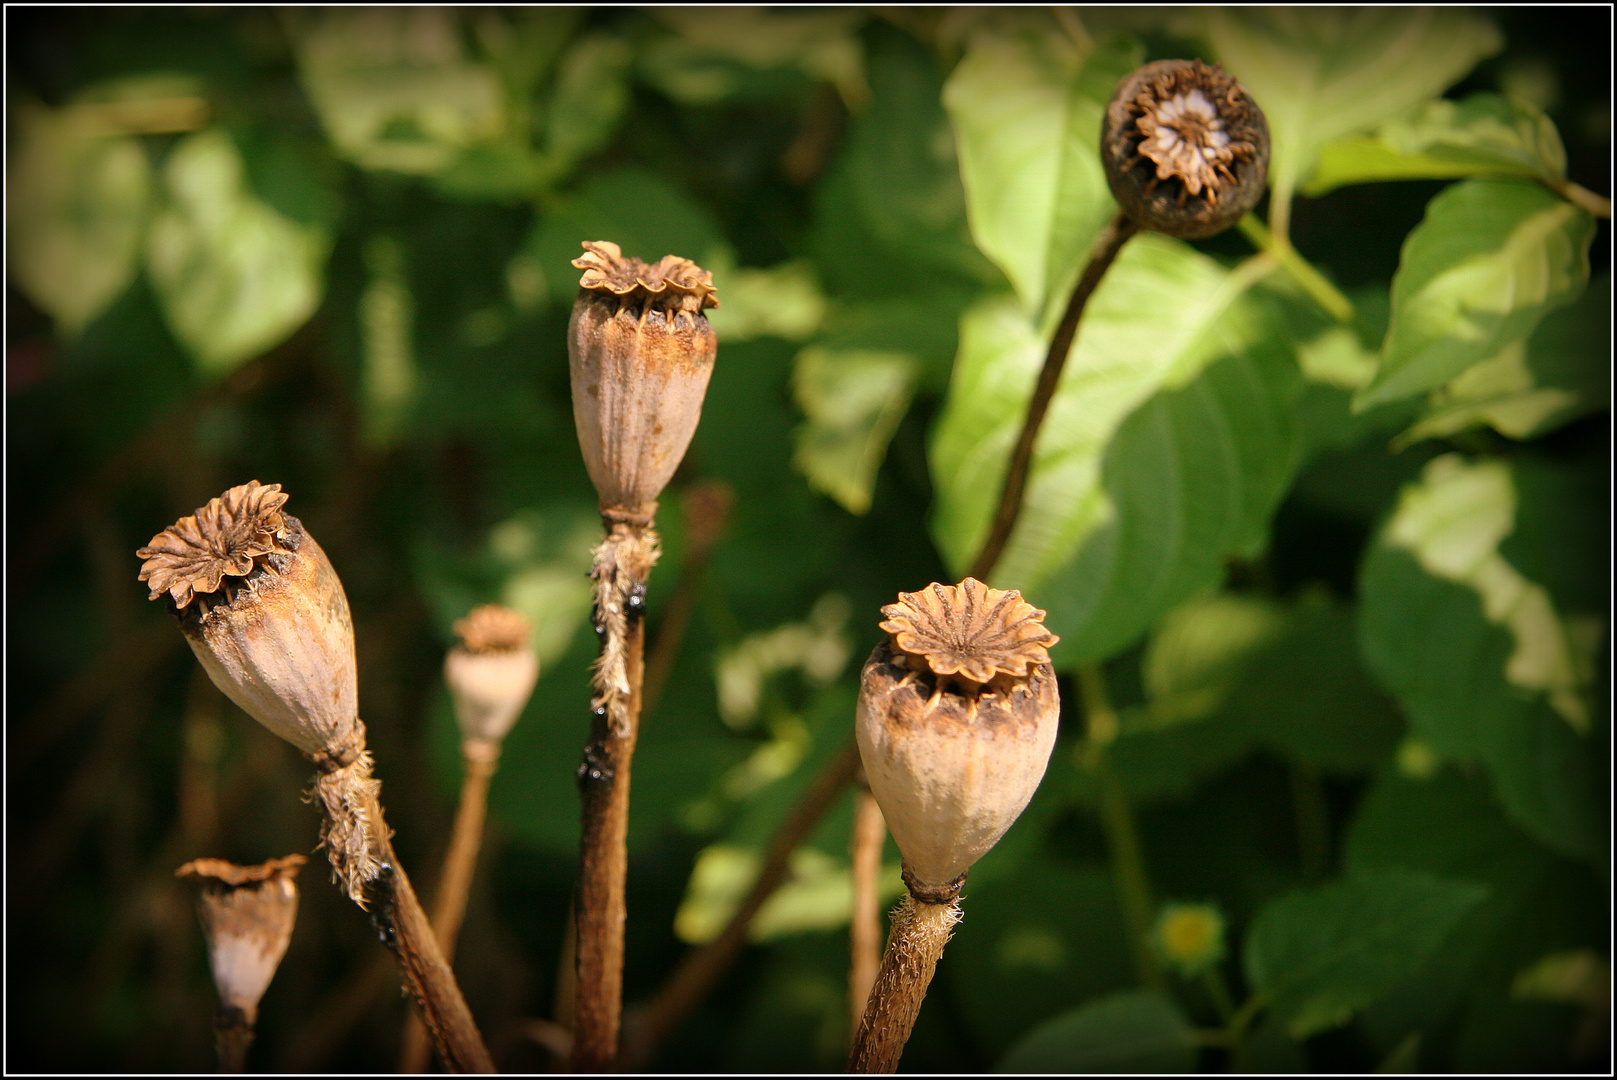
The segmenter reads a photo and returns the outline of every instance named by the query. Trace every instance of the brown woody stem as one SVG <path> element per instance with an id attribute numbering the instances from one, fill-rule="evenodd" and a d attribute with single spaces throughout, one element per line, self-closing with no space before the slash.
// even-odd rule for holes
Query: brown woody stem
<path id="1" fill-rule="evenodd" d="M 688 952 L 650 1001 L 638 1012 L 621 1066 L 628 1072 L 643 1067 L 654 1055 L 664 1039 L 699 1005 L 744 947 L 751 920 L 785 878 L 791 853 L 806 839 L 855 774 L 859 761 L 857 746 L 851 737 L 819 774 L 774 837 L 759 876 L 718 938 Z"/>
<path id="2" fill-rule="evenodd" d="M 922 902 L 907 894 L 893 913 L 891 931 L 878 976 L 845 1069 L 852 1073 L 894 1073 L 911 1032 L 943 949 L 962 913 L 958 901 L 936 904 Z"/>
<path id="3" fill-rule="evenodd" d="M 247 1053 L 255 1037 L 255 1018 L 240 1008 L 223 1004 L 216 1009 L 214 1024 L 220 1073 L 245 1073 Z"/>
<path id="4" fill-rule="evenodd" d="M 861 787 L 856 796 L 856 806 L 850 848 L 853 901 L 850 923 L 849 1005 L 851 1014 L 850 1041 L 856 1035 L 878 972 L 881 953 L 880 909 L 878 891 L 882 852 L 886 834 L 886 826 L 879 806 L 868 788 Z"/>
<path id="5" fill-rule="evenodd" d="M 595 623 L 602 647 L 594 672 L 595 697 L 590 735 L 578 773 L 582 802 L 581 866 L 577 899 L 577 983 L 571 1068 L 576 1072 L 609 1072 L 616 1064 L 621 1019 L 630 766 L 637 738 L 644 670 L 644 587 L 657 554 L 657 537 L 650 525 L 609 521 L 609 533 L 594 555 Z"/>
<path id="6" fill-rule="evenodd" d="M 490 780 L 497 768 L 497 748 L 478 739 L 464 745 L 464 777 L 452 837 L 445 857 L 431 923 L 445 962 L 452 963 L 481 844 Z M 398 1068 L 399 1073 L 413 1074 L 426 1072 L 430 1064 L 431 1042 L 420 1014 L 412 1013 L 407 1025 Z"/>
<path id="7" fill-rule="evenodd" d="M 968 575 L 987 583 L 1010 538 L 1022 508 L 1035 442 L 1059 383 L 1087 302 L 1127 240 L 1137 231 L 1137 226 L 1120 210 L 1097 239 L 1087 263 L 1074 288 L 1065 311 L 1052 339 L 1007 471 L 998 506 L 989 532 Z"/>

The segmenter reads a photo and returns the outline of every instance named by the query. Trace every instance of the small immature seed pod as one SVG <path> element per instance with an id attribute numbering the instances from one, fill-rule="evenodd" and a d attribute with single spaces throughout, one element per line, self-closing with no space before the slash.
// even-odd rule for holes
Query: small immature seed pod
<path id="1" fill-rule="evenodd" d="M 166 594 L 190 646 L 216 686 L 250 715 L 308 755 L 353 742 L 358 730 L 357 672 L 352 622 L 344 590 L 326 555 L 297 519 L 280 511 L 287 498 L 278 484 L 265 486 L 253 481 L 234 487 L 160 533 L 135 554 L 145 560 L 138 579 L 149 583 L 151 600 Z"/>
<path id="2" fill-rule="evenodd" d="M 527 619 L 514 610 L 494 603 L 478 606 L 453 626 L 461 640 L 446 656 L 445 673 L 464 743 L 490 754 L 497 754 L 499 745 L 527 704 L 538 677 L 538 660 L 531 646 L 532 629 Z"/>
<path id="3" fill-rule="evenodd" d="M 295 922 L 298 894 L 295 879 L 306 858 L 296 854 L 247 868 L 220 859 L 204 858 L 187 863 L 176 871 L 176 877 L 196 877 L 202 887 L 198 908 L 222 1013 L 234 1010 L 238 1021 L 250 1029 L 256 1021 L 258 1005 L 288 947 Z"/>
<path id="4" fill-rule="evenodd" d="M 660 494 L 681 461 L 697 425 L 716 352 L 716 337 L 702 310 L 718 306 L 711 274 L 687 259 L 669 255 L 652 265 L 624 256 L 616 243 L 585 241 L 586 254 L 571 264 L 584 270 L 568 330 L 572 394 L 576 425 L 586 466 L 599 495 L 601 508 L 628 520 L 650 521 Z"/>
<path id="5" fill-rule="evenodd" d="M 1059 639 L 1042 627 L 1043 612 L 1024 602 L 1018 592 L 995 590 L 968 576 L 958 587 L 935 583 L 917 593 L 900 593 L 899 602 L 882 608 L 889 639 L 876 647 L 863 671 L 857 716 L 857 741 L 871 789 L 903 856 L 906 882 L 917 901 L 945 904 L 957 896 L 967 870 L 998 841 L 1029 802 L 1045 771 L 1058 729 L 1059 703 L 1055 676 L 1046 651 Z"/>
<path id="6" fill-rule="evenodd" d="M 1257 204 L 1266 188 L 1270 145 L 1266 118 L 1241 85 L 1217 66 L 1198 61 L 1166 60 L 1146 64 L 1122 80 L 1107 107 L 1101 138 L 1101 155 L 1109 186 L 1124 212 L 1138 227 L 1188 239 L 1206 238 L 1232 225 Z"/>

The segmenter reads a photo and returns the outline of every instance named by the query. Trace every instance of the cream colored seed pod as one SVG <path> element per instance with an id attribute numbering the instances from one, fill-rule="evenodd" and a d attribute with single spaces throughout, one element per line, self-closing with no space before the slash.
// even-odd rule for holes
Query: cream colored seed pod
<path id="1" fill-rule="evenodd" d="M 256 481 L 232 488 L 156 536 L 135 554 L 145 560 L 138 579 L 149 584 L 152 600 L 167 593 L 188 643 L 216 686 L 255 719 L 308 755 L 354 741 L 357 728 L 357 672 L 352 621 L 344 590 L 326 555 L 297 519 L 280 511 L 287 498 L 278 485 L 263 486 Z"/>
<path id="2" fill-rule="evenodd" d="M 890 639 L 877 647 L 863 670 L 855 732 L 870 786 L 903 857 L 909 891 L 920 901 L 943 904 L 957 895 L 966 871 L 997 842 L 1029 802 L 1045 771 L 1056 738 L 1059 710 L 1056 680 L 1046 650 L 1059 639 L 1042 626 L 1043 612 L 1022 601 L 1019 592 L 995 590 L 968 576 L 958 587 L 935 584 L 883 608 Z"/>
<path id="3" fill-rule="evenodd" d="M 296 854 L 247 868 L 223 860 L 207 858 L 192 861 L 179 868 L 175 876 L 198 878 L 202 888 L 198 909 L 220 1002 L 227 1010 L 236 1009 L 249 1028 L 256 1022 L 257 1007 L 288 947 L 296 918 L 298 895 L 295 879 L 306 858 Z"/>
<path id="4" fill-rule="evenodd" d="M 514 610 L 495 604 L 479 605 L 453 626 L 461 641 L 446 655 L 445 674 L 464 742 L 495 752 L 527 703 L 538 677 L 538 660 L 530 644 L 532 631 L 528 620 Z"/>
<path id="5" fill-rule="evenodd" d="M 587 253 L 571 264 L 584 270 L 568 331 L 573 406 L 581 450 L 604 511 L 649 521 L 661 493 L 681 461 L 697 425 L 716 352 L 716 338 L 702 310 L 718 306 L 711 275 L 687 259 L 669 255 L 652 265 L 624 256 L 616 243 L 583 242 Z"/>

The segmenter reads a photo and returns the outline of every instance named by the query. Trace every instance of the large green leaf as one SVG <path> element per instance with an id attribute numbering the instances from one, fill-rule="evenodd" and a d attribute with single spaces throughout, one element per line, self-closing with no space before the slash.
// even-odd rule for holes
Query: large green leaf
<path id="1" fill-rule="evenodd" d="M 1198 1052 L 1194 1029 L 1175 1003 L 1160 991 L 1144 990 L 1121 993 L 1087 1003 L 1043 1024 L 1022 1038 L 1001 1060 L 994 1071 L 1004 1073 L 1165 1073 L 1193 1071 Z"/>
<path id="2" fill-rule="evenodd" d="M 865 350 L 831 350 L 816 346 L 802 351 L 795 360 L 793 380 L 795 398 L 808 420 L 797 432 L 793 462 L 814 487 L 831 496 L 852 514 L 868 512 L 877 471 L 914 392 L 918 361 L 908 354 Z"/>
<path id="3" fill-rule="evenodd" d="M 1442 8 L 1208 8 L 1208 33 L 1220 61 L 1245 86 L 1265 112 L 1273 141 L 1269 182 L 1283 199 L 1312 171 L 1322 145 L 1355 131 L 1366 129 L 1442 92 L 1482 59 L 1500 50 L 1502 39 L 1490 21 L 1466 10 Z"/>
<path id="4" fill-rule="evenodd" d="M 1539 110 L 1524 102 L 1495 93 L 1479 92 L 1457 102 L 1443 99 L 1428 102 L 1411 114 L 1388 121 L 1372 134 L 1353 136 L 1330 143 L 1321 148 L 1319 165 L 1302 192 L 1313 197 L 1349 184 L 1391 180 L 1457 178 L 1482 175 L 1501 175 L 1553 179 L 1564 178 L 1566 166 L 1565 151 L 1554 123 Z"/>
<path id="5" fill-rule="evenodd" d="M 954 126 L 974 239 L 1011 281 L 1025 309 L 1041 325 L 1048 312 L 1057 311 L 1102 227 L 1115 210 L 1099 160 L 1100 127 L 1105 105 L 1120 80 L 1141 62 L 1139 44 L 1119 37 L 1097 47 L 1077 41 L 1049 20 L 995 18 L 979 28 L 944 88 L 944 102 Z"/>
<path id="6" fill-rule="evenodd" d="M 1469 882 L 1408 873 L 1385 871 L 1365 874 L 1316 889 L 1294 891 L 1271 903 L 1259 914 L 1249 932 L 1245 948 L 1245 968 L 1250 986 L 1285 1022 L 1294 1038 L 1303 1038 L 1339 1025 L 1419 970 L 1466 913 L 1487 895 L 1486 887 Z"/>
<path id="7" fill-rule="evenodd" d="M 1504 808 L 1528 831 L 1559 851 L 1589 857 L 1603 844 L 1598 806 L 1602 787 L 1589 742 L 1591 661 L 1600 628 L 1562 617 L 1546 588 L 1527 578 L 1500 553 L 1500 541 L 1515 528 L 1517 497 L 1512 470 L 1501 462 L 1466 463 L 1454 454 L 1431 461 L 1419 482 L 1405 489 L 1397 510 L 1368 555 L 1361 572 L 1361 646 L 1372 672 L 1395 695 L 1421 739 L 1440 755 L 1479 760 L 1489 769 Z"/>
<path id="8" fill-rule="evenodd" d="M 74 336 L 122 292 L 134 277 L 144 225 L 150 209 L 151 175 L 145 154 L 136 138 L 111 134 L 93 113 L 79 107 L 56 110 L 26 105 L 17 111 L 7 179 L 7 242 L 9 274 L 21 290 L 55 320 L 63 335 Z"/>
<path id="9" fill-rule="evenodd" d="M 1356 397 L 1355 406 L 1363 409 L 1434 389 L 1527 337 L 1546 314 L 1573 301 L 1585 287 L 1589 276 L 1588 250 L 1596 228 L 1589 214 L 1530 181 L 1472 179 L 1449 187 L 1430 202 L 1425 219 L 1406 238 L 1394 283 L 1391 320 L 1376 378 Z"/>
<path id="10" fill-rule="evenodd" d="M 1186 385 L 1217 358 L 1250 349 L 1269 329 L 1242 296 L 1246 282 L 1180 243 L 1147 234 L 1126 246 L 1092 299 L 1035 449 L 1022 515 L 993 577 L 1006 588 L 1035 589 L 1070 558 L 1079 543 L 1109 518 L 1115 519 L 1102 490 L 1101 462 L 1124 420 L 1160 390 Z M 947 402 L 932 437 L 930 457 L 938 497 L 931 533 L 952 570 L 963 573 L 986 535 L 1007 466 L 1046 347 L 1027 315 L 1007 297 L 983 301 L 962 317 L 959 353 Z M 1230 422 L 1223 444 L 1271 434 L 1267 424 L 1248 429 L 1248 416 Z M 1167 414 L 1136 419 L 1132 427 L 1172 422 Z M 1193 396 L 1210 407 L 1205 388 Z M 1113 456 L 1126 473 L 1130 458 Z M 1240 397 L 1239 376 L 1229 388 Z"/>
<path id="11" fill-rule="evenodd" d="M 171 152 L 163 170 L 164 207 L 152 222 L 147 241 L 147 269 L 171 329 L 205 375 L 217 377 L 280 342 L 314 313 L 322 298 L 324 266 L 331 242 L 327 229 L 291 220 L 258 198 L 248 187 L 243 160 L 229 134 L 215 127 L 184 138 Z"/>

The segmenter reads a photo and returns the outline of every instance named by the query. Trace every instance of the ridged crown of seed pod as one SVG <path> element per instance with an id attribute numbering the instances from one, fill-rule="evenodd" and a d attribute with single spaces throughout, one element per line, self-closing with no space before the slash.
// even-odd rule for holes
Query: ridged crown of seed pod
<path id="1" fill-rule="evenodd" d="M 295 922 L 298 896 L 295 878 L 306 858 L 296 854 L 247 868 L 220 859 L 204 858 L 187 863 L 176 871 L 176 877 L 196 877 L 202 886 L 198 909 L 209 952 L 210 964 L 221 1003 L 242 1010 L 250 1020 L 288 947 Z"/>
<path id="2" fill-rule="evenodd" d="M 681 461 L 696 427 L 716 352 L 716 338 L 703 310 L 719 306 L 711 274 L 687 259 L 667 255 L 655 264 L 624 256 L 616 243 L 585 241 L 586 254 L 571 263 L 584 271 L 568 330 L 573 407 L 581 449 L 603 510 L 649 519 L 660 494 Z"/>
<path id="3" fill-rule="evenodd" d="M 1206 238 L 1232 225 L 1256 205 L 1266 188 L 1270 143 L 1266 118 L 1244 88 L 1218 66 L 1195 60 L 1165 60 L 1146 64 L 1122 80 L 1107 107 L 1101 139 L 1101 156 L 1110 189 L 1126 214 L 1140 227 L 1187 239 Z"/>
<path id="4" fill-rule="evenodd" d="M 505 737 L 526 705 L 538 677 L 538 660 L 531 646 L 532 627 L 526 618 L 512 609 L 496 604 L 481 604 L 453 625 L 460 642 L 446 655 L 445 674 L 464 741 L 494 748 Z"/>
<path id="5" fill-rule="evenodd" d="M 347 742 L 355 735 L 357 720 L 357 671 L 351 615 L 343 588 L 325 553 L 296 518 L 281 511 L 287 498 L 278 485 L 263 486 L 256 481 L 232 488 L 157 535 L 136 553 L 144 562 L 138 579 L 150 585 L 150 600 L 166 596 L 194 653 L 214 683 L 234 702 L 276 734 L 310 755 Z"/>
<path id="6" fill-rule="evenodd" d="M 1024 602 L 1018 592 L 995 590 L 969 576 L 956 587 L 935 583 L 882 609 L 889 639 L 877 646 L 863 670 L 856 729 L 858 744 L 871 790 L 901 851 L 911 892 L 919 899 L 937 902 L 953 899 L 968 868 L 998 841 L 1031 799 L 1045 771 L 1058 728 L 1059 698 L 1048 651 L 1059 639 L 1041 624 L 1045 613 Z"/>

